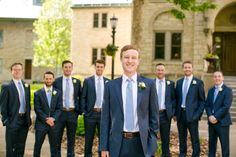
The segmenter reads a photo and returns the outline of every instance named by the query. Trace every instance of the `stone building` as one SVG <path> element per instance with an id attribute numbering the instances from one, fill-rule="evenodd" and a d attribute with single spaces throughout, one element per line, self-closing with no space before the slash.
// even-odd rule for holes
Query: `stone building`
<path id="1" fill-rule="evenodd" d="M 156 64 L 161 62 L 166 64 L 168 74 L 175 79 L 182 74 L 182 70 L 181 65 L 183 61 L 188 60 L 192 61 L 194 65 L 194 73 L 203 79 L 209 76 L 206 72 L 207 71 L 208 63 L 203 58 L 208 52 L 207 45 L 216 45 L 216 50 L 220 58 L 220 67 L 225 75 L 236 75 L 236 62 L 234 61 L 236 58 L 236 0 L 213 0 L 213 2 L 217 4 L 217 8 L 203 13 L 196 13 L 186 12 L 186 18 L 183 20 L 178 20 L 170 14 L 170 11 L 173 7 L 173 5 L 168 3 L 164 0 L 134 0 L 133 20 L 132 31 L 132 43 L 138 45 L 142 51 L 142 60 L 140 68 L 140 73 L 152 76 Z"/>
<path id="2" fill-rule="evenodd" d="M 119 49 L 115 58 L 115 75 L 117 76 L 121 74 L 122 70 L 119 58 L 119 54 L 120 48 L 127 44 L 131 43 L 132 4 L 131 0 L 121 0 L 113 1 L 107 0 L 99 1 L 75 0 L 72 5 L 73 15 L 72 21 L 71 54 L 71 59 L 74 64 L 74 72 L 83 76 L 88 76 L 94 74 L 94 64 L 93 64 L 96 59 L 105 59 L 106 63 L 105 75 L 110 76 L 111 74 L 111 56 L 105 56 L 105 53 L 103 51 L 107 44 L 112 43 L 112 31 L 110 23 L 110 18 L 114 16 L 118 19 L 115 36 L 115 45 L 119 47 Z"/>

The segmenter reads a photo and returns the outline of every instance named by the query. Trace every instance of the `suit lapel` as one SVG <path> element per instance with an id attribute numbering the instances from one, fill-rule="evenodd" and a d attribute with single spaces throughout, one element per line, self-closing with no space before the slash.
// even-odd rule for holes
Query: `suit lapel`
<path id="1" fill-rule="evenodd" d="M 212 102 L 215 104 L 224 90 L 224 83 L 221 88 L 222 88 L 222 91 L 218 91 L 218 93 L 216 97 L 215 102 Z M 213 99 L 214 99 L 214 92 L 215 88 L 213 91 Z M 213 100 L 211 100 L 213 101 L 215 100 Z"/>
<path id="2" fill-rule="evenodd" d="M 93 90 L 96 98 L 96 86 L 95 88 L 96 85 L 95 76 L 94 76 L 90 78 L 92 79 L 90 80 L 91 82 L 92 87 L 91 85 L 92 88 L 92 92 Z"/>
<path id="3" fill-rule="evenodd" d="M 116 89 L 116 91 L 118 99 L 121 109 L 123 116 L 124 114 L 123 106 L 122 95 L 122 89 L 121 91 L 122 87 L 122 77 L 121 77 L 117 79 L 118 83 L 114 85 L 118 86 L 113 89 Z"/>
<path id="4" fill-rule="evenodd" d="M 45 103 L 46 104 L 47 104 L 48 109 L 49 107 L 49 105 L 47 99 L 46 92 L 44 88 L 41 89 L 41 95 L 42 93 L 43 100 Z"/>
<path id="5" fill-rule="evenodd" d="M 13 80 L 11 80 L 10 85 L 11 85 L 13 90 L 11 91 L 15 94 L 13 95 L 17 95 L 18 104 L 20 105 L 19 94 L 16 86 Z"/>
<path id="6" fill-rule="evenodd" d="M 142 88 L 141 90 L 138 86 L 141 81 L 142 83 L 142 81 L 141 77 L 137 76 L 137 93 L 138 91 L 137 96 L 137 108 L 139 108 L 141 103 L 142 95 Z"/>

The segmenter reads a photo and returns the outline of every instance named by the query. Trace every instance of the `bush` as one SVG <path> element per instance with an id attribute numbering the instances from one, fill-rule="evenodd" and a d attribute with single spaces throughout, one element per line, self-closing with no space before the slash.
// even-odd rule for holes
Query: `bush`
<path id="1" fill-rule="evenodd" d="M 32 108 L 34 105 L 34 92 L 35 92 L 44 86 L 42 85 L 44 84 L 30 84 L 31 91 L 30 92 L 31 97 L 30 100 L 30 104 Z"/>
<path id="2" fill-rule="evenodd" d="M 84 124 L 84 116 L 81 116 L 81 114 L 78 118 L 77 122 L 77 126 L 76 135 L 80 136 L 84 136 L 85 135 Z"/>

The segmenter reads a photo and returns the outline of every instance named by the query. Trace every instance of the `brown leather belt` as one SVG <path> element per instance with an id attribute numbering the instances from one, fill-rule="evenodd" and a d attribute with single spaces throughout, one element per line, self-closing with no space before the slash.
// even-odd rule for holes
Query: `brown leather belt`
<path id="1" fill-rule="evenodd" d="M 181 111 L 186 111 L 186 108 L 181 107 Z"/>
<path id="2" fill-rule="evenodd" d="M 123 137 L 127 139 L 131 139 L 135 137 L 139 137 L 140 136 L 139 132 L 123 132 Z"/>
<path id="3" fill-rule="evenodd" d="M 96 112 L 101 112 L 101 108 L 93 108 L 93 111 Z"/>
<path id="4" fill-rule="evenodd" d="M 67 112 L 71 112 L 75 111 L 75 108 L 63 108 L 63 111 Z"/>
<path id="5" fill-rule="evenodd" d="M 166 109 L 163 109 L 159 110 L 159 113 L 162 113 L 166 111 Z"/>
<path id="6" fill-rule="evenodd" d="M 18 113 L 18 116 L 21 117 L 25 117 L 26 115 L 26 113 Z"/>

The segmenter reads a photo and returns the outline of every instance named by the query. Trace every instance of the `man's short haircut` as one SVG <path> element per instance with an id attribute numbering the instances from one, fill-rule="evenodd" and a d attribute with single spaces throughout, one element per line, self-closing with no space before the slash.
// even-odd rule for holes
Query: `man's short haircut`
<path id="1" fill-rule="evenodd" d="M 23 64 L 18 62 L 13 63 L 10 67 L 11 72 L 13 68 L 13 67 L 17 65 L 20 65 L 23 69 Z"/>
<path id="2" fill-rule="evenodd" d="M 126 45 L 121 49 L 120 58 L 124 57 L 123 56 L 123 52 L 127 51 L 128 50 L 132 50 L 130 49 L 138 51 L 140 53 L 138 48 L 136 47 L 138 46 L 132 45 Z"/>
<path id="3" fill-rule="evenodd" d="M 220 70 L 216 70 L 216 72 L 215 70 L 213 74 L 216 74 L 214 73 L 218 72 L 222 74 L 222 76 L 224 76 L 222 71 Z"/>
<path id="4" fill-rule="evenodd" d="M 95 61 L 95 66 L 96 64 L 96 63 L 103 64 L 105 67 L 105 61 L 101 59 L 98 59 Z"/>
<path id="5" fill-rule="evenodd" d="M 182 66 L 183 68 L 185 64 L 191 64 L 193 67 L 193 63 L 191 61 L 187 60 L 188 61 L 184 61 L 182 64 Z"/>
<path id="6" fill-rule="evenodd" d="M 54 79 L 54 73 L 50 71 L 46 71 L 44 74 L 44 79 L 45 77 L 45 75 L 48 74 L 53 76 Z"/>
<path id="7" fill-rule="evenodd" d="M 62 67 L 64 67 L 64 65 L 68 63 L 72 64 L 73 67 L 73 63 L 69 60 L 64 60 L 62 63 Z"/>
<path id="8" fill-rule="evenodd" d="M 157 63 L 156 66 L 156 67 L 159 66 L 164 66 L 165 68 L 165 64 L 161 63 Z"/>

